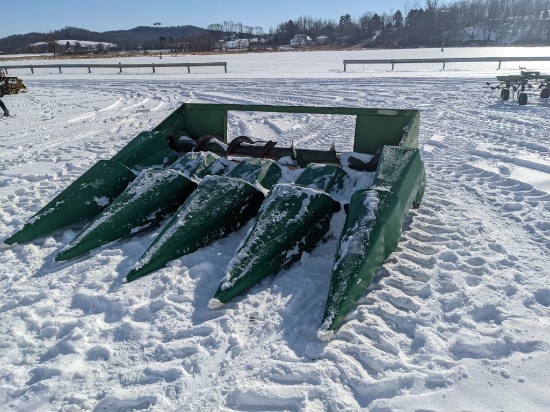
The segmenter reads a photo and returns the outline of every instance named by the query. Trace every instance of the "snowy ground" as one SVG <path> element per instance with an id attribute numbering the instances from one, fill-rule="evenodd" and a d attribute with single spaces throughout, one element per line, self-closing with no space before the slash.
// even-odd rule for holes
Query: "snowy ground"
<path id="1" fill-rule="evenodd" d="M 434 65 L 407 66 L 393 72 L 387 67 L 357 67 L 343 73 L 343 58 L 438 57 L 439 50 L 289 53 L 172 58 L 173 61 L 229 61 L 227 74 L 220 68 L 196 68 L 190 75 L 180 69 L 135 70 L 118 75 L 107 69 L 90 74 L 79 68 L 60 75 L 57 70 L 9 71 L 23 78 L 29 92 L 3 98 L 14 116 L 0 119 L 0 242 L 14 232 L 37 210 L 98 160 L 110 158 L 140 131 L 151 129 L 183 102 L 345 106 L 419 109 L 421 152 L 426 165 L 428 186 L 421 208 L 410 212 L 399 247 L 379 271 L 371 291 L 363 298 L 332 341 L 324 343 L 315 338 L 325 303 L 336 240 L 334 236 L 301 259 L 218 311 L 206 307 L 248 226 L 211 246 L 171 263 L 168 267 L 136 282 L 123 284 L 122 279 L 159 231 L 150 232 L 103 248 L 83 258 L 59 264 L 52 259 L 83 227 L 75 226 L 25 245 L 0 250 L 0 278 L 4 287 L 0 300 L 0 409 L 18 411 L 183 411 L 212 410 L 264 411 L 269 410 L 310 411 L 545 411 L 550 403 L 547 386 L 550 379 L 550 288 L 548 281 L 550 262 L 550 105 L 531 96 L 527 107 L 504 101 L 481 85 L 494 79 L 496 63 L 448 65 L 445 71 Z M 352 149 L 352 121 L 332 116 L 240 113 L 230 115 L 230 136 L 246 134 L 298 146 L 328 148 L 334 141 L 339 152 Z M 446 49 L 449 56 L 547 54 L 549 49 L 498 49 Z M 516 64 L 501 69 L 501 74 L 517 74 Z M 548 65 L 529 63 L 529 68 L 550 72 Z"/>

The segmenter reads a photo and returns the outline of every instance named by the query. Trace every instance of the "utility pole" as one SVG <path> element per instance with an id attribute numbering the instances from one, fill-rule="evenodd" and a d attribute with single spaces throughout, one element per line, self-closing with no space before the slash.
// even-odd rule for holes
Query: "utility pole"
<path id="1" fill-rule="evenodd" d="M 159 29 L 161 25 L 161 23 L 159 22 L 155 22 L 154 25 L 157 29 L 158 44 L 159 54 L 159 59 L 162 59 L 161 46 L 160 40 Z"/>
<path id="2" fill-rule="evenodd" d="M 449 13 L 450 12 L 446 9 L 442 9 L 441 11 L 443 19 L 443 24 L 442 39 L 442 43 L 441 52 L 444 52 L 445 40 L 445 29 L 446 17 Z"/>

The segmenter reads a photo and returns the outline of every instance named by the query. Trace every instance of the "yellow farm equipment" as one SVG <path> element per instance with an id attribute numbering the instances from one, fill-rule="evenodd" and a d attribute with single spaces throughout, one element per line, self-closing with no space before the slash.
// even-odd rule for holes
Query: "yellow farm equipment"
<path id="1" fill-rule="evenodd" d="M 10 94 L 17 94 L 26 91 L 26 86 L 24 85 L 22 80 L 17 77 L 13 76 L 6 76 L 3 70 L 0 69 L 0 97 Z"/>

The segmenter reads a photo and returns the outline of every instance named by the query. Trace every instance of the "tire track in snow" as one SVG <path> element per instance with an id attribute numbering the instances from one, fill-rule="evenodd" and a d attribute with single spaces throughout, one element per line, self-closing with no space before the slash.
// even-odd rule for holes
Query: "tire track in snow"
<path id="1" fill-rule="evenodd" d="M 427 189 L 421 208 L 410 212 L 399 246 L 376 276 L 369 293 L 360 300 L 333 341 L 326 343 L 315 340 L 329 283 L 330 269 L 320 264 L 337 246 L 332 238 L 277 275 L 270 277 L 217 313 L 206 309 L 202 291 L 215 289 L 222 275 L 201 271 L 200 260 L 214 260 L 220 245 L 176 262 L 131 289 L 107 291 L 119 272 L 130 266 L 154 235 L 150 234 L 99 251 L 92 267 L 82 260 L 37 279 L 43 289 L 59 294 L 54 308 L 41 305 L 45 298 L 39 292 L 18 309 L 8 303 L 22 300 L 17 283 L 39 270 L 31 265 L 34 255 L 50 256 L 71 239 L 69 231 L 2 254 L 3 265 L 24 258 L 30 263 L 22 273 L 5 275 L 6 311 L 20 310 L 21 320 L 6 327 L 9 339 L 48 333 L 52 341 L 14 343 L 22 358 L 42 359 L 49 370 L 36 371 L 36 386 L 58 373 L 57 359 L 82 353 L 91 360 L 82 374 L 94 374 L 94 389 L 82 378 L 83 392 L 98 393 L 99 404 L 83 404 L 83 408 L 141 405 L 132 385 L 139 385 L 139 393 L 164 394 L 146 399 L 155 408 L 217 407 L 226 409 L 351 410 L 381 407 L 404 391 L 420 395 L 451 388 L 469 375 L 460 361 L 481 358 L 498 371 L 514 356 L 525 356 L 547 348 L 529 337 L 526 313 L 534 313 L 543 323 L 550 313 L 549 287 L 530 281 L 528 274 L 547 270 L 548 194 L 506 174 L 515 167 L 503 157 L 495 159 L 483 155 L 484 151 L 547 160 L 548 148 L 542 137 L 550 135 L 543 111 L 535 107 L 522 108 L 469 96 L 464 90 L 482 83 L 474 79 L 459 90 L 451 80 L 395 79 L 233 81 L 197 82 L 117 82 L 85 85 L 88 97 L 77 99 L 78 114 L 89 112 L 91 106 L 109 108 L 117 98 L 122 103 L 96 115 L 106 123 L 77 123 L 44 141 L 40 126 L 44 114 L 61 121 L 66 104 L 45 106 L 41 96 L 61 92 L 70 97 L 74 82 L 36 85 L 36 120 L 22 127 L 23 140 L 31 146 L 11 149 L 7 161 L 24 166 L 23 154 L 57 162 L 77 147 L 90 145 L 79 157 L 107 158 L 139 132 L 153 127 L 184 101 L 192 101 L 333 106 L 421 108 L 421 150 L 427 169 Z M 0 212 L 3 227 L 14 229 L 47 193 L 57 192 L 61 183 L 38 176 L 35 182 L 8 198 Z M 295 145 L 319 146 L 325 129 L 337 129 L 343 146 L 353 143 L 336 118 L 285 115 L 268 117 L 269 121 L 299 123 L 300 128 L 291 131 Z M 229 118 L 231 131 L 256 133 L 265 115 L 238 115 Z M 69 159 L 53 176 L 68 182 L 86 168 Z M 121 110 L 147 98 L 142 111 L 126 113 Z M 523 340 L 510 339 L 514 327 L 525 331 Z M 114 343 L 105 340 L 115 326 Z M 42 317 L 56 317 L 57 323 L 45 322 Z M 72 302 L 63 302 L 66 292 L 73 296 Z M 111 140 L 124 134 L 115 148 Z M 135 348 L 135 353 L 128 357 L 125 348 Z M 511 131 L 523 139 L 506 136 Z M 157 110 L 159 99 L 166 103 Z M 136 371 L 135 365 L 148 365 Z"/>

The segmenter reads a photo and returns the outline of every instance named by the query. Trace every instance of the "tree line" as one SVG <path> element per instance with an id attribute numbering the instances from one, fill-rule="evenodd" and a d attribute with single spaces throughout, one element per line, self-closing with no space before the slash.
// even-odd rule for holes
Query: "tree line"
<path id="1" fill-rule="evenodd" d="M 280 23 L 266 31 L 260 26 L 248 26 L 239 22 L 227 21 L 211 24 L 205 29 L 192 26 L 162 27 L 137 27 L 131 30 L 123 30 L 100 33 L 69 27 L 46 34 L 30 33 L 26 35 L 11 36 L 0 40 L 0 52 L 32 52 L 29 41 L 45 41 L 49 52 L 61 39 L 116 43 L 119 50 L 133 50 L 152 51 L 158 48 L 168 49 L 173 52 L 201 52 L 218 50 L 232 41 L 248 49 L 259 49 L 288 45 L 296 35 L 306 35 L 314 45 L 318 38 L 326 39 L 332 46 L 345 47 L 355 46 L 388 48 L 413 47 L 430 47 L 442 45 L 455 46 L 463 45 L 550 44 L 549 0 L 459 0 L 445 4 L 437 0 L 426 0 L 423 6 L 416 0 L 413 6 L 390 13 L 379 14 L 367 11 L 358 16 L 343 13 L 338 19 L 324 19 L 303 16 Z"/>
<path id="2" fill-rule="evenodd" d="M 359 45 L 375 47 L 406 47 L 435 46 L 446 41 L 447 45 L 493 45 L 516 44 L 550 44 L 550 7 L 549 0 L 461 0 L 442 5 L 439 0 L 426 0 L 423 8 L 417 1 L 415 6 L 391 14 L 366 12 L 356 17 L 346 14 L 341 15 L 338 20 L 314 18 L 310 16 L 303 16 L 280 23 L 265 33 L 261 27 L 244 25 L 230 21 L 208 25 L 215 42 L 237 38 L 244 39 L 261 38 L 271 45 L 286 45 L 298 34 L 305 34 L 314 40 L 322 36 L 328 38 L 331 43 L 339 45 Z"/>
<path id="3" fill-rule="evenodd" d="M 306 15 L 281 24 L 270 34 L 276 43 L 288 44 L 290 38 L 299 33 L 303 33 L 314 39 L 320 36 L 328 36 L 333 43 L 352 45 L 357 44 L 374 47 L 405 47 L 436 46 L 444 41 L 450 45 L 550 44 L 550 35 L 549 0 L 461 0 L 442 5 L 438 0 L 426 0 L 424 7 L 419 6 L 397 11 L 392 14 L 366 12 L 356 18 L 346 13 L 337 20 L 316 19 Z"/>

